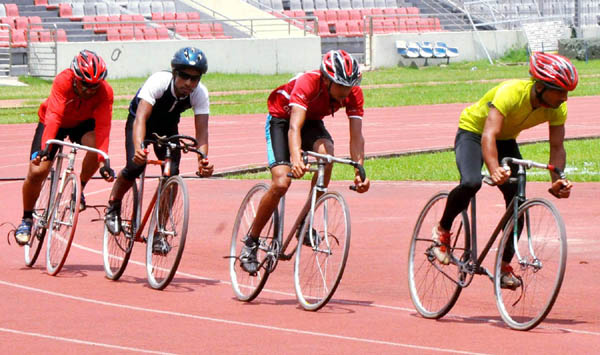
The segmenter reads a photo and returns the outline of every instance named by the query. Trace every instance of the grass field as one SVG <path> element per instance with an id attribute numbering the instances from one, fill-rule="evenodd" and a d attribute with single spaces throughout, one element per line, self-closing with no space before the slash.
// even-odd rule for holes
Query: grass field
<path id="1" fill-rule="evenodd" d="M 476 101 L 489 89 L 502 80 L 514 78 L 528 79 L 527 55 L 524 50 L 512 52 L 492 66 L 486 61 L 455 63 L 445 66 L 433 66 L 416 69 L 410 68 L 390 68 L 364 72 L 362 84 L 366 107 L 388 107 L 450 103 L 464 103 Z M 263 113 L 267 112 L 266 101 L 270 91 L 290 79 L 294 74 L 265 75 L 215 74 L 210 72 L 201 79 L 211 94 L 211 115 L 225 115 Z M 365 164 L 371 180 L 414 180 L 453 181 L 458 180 L 453 151 L 441 153 L 413 155 L 397 158 L 369 160 Z M 29 87 L 16 87 L 1 91 L 0 100 L 25 99 L 23 106 L 16 108 L 0 108 L 0 124 L 38 122 L 37 112 L 39 104 L 48 96 L 52 82 L 24 76 L 21 80 Z M 567 142 L 569 178 L 575 181 L 599 181 L 600 161 L 597 155 L 599 140 L 577 141 Z M 574 61 L 580 76 L 579 86 L 569 96 L 587 96 L 600 94 L 600 60 L 586 62 Z M 115 99 L 113 119 L 126 119 L 128 103 L 146 78 L 108 80 L 115 92 Z M 529 159 L 547 162 L 549 145 L 543 143 L 522 147 L 522 154 Z M 352 170 L 340 168 L 334 172 L 334 179 L 352 179 Z M 240 176 L 238 178 L 270 178 L 269 172 Z M 548 180 L 547 172 L 531 173 L 531 179 Z"/>

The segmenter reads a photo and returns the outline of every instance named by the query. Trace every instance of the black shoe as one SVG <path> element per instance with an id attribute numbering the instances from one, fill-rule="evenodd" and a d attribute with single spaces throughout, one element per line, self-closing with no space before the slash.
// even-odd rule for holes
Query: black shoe
<path id="1" fill-rule="evenodd" d="M 110 201 L 106 212 L 104 221 L 107 228 L 110 233 L 114 235 L 118 235 L 121 231 L 121 216 L 120 218 L 121 202 L 119 201 Z"/>
<path id="2" fill-rule="evenodd" d="M 165 237 L 156 234 L 153 240 L 153 254 L 158 255 L 164 255 L 168 254 L 171 249 L 171 248 Z"/>
<path id="3" fill-rule="evenodd" d="M 241 265 L 242 269 L 252 275 L 255 275 L 258 269 L 258 261 L 257 257 L 258 243 L 252 237 L 246 236 L 242 241 L 245 243 L 241 251 L 240 256 Z"/>
<path id="4" fill-rule="evenodd" d="M 310 247 L 314 246 L 311 244 L 310 235 L 307 230 L 307 232 L 303 239 L 303 245 Z M 312 227 L 312 232 L 313 238 L 318 242 L 315 242 L 315 246 L 319 245 L 318 244 L 319 238 L 315 229 L 313 228 Z M 296 239 L 298 239 L 300 235 L 301 230 L 305 222 L 309 222 L 305 220 L 298 227 L 296 234 Z"/>

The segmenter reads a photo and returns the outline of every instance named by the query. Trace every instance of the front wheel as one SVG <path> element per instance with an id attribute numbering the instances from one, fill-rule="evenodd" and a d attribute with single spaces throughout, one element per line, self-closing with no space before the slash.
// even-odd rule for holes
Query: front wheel
<path id="1" fill-rule="evenodd" d="M 464 281 L 465 274 L 457 267 L 458 263 L 467 262 L 469 257 L 470 250 L 468 217 L 465 211 L 455 218 L 451 230 L 452 236 L 450 246 L 451 262 L 447 265 L 441 264 L 437 259 L 433 251 L 435 244 L 432 238 L 433 229 L 437 227 L 444 211 L 448 196 L 448 192 L 439 192 L 430 199 L 421 212 L 414 228 L 409 251 L 408 264 L 408 275 L 409 289 L 412 301 L 416 309 L 423 317 L 435 319 L 440 318 L 447 314 L 457 301 L 462 289 L 458 282 Z"/>
<path id="2" fill-rule="evenodd" d="M 52 168 L 50 172 L 49 177 L 42 182 L 42 187 L 39 195 L 34 207 L 33 214 L 33 221 L 30 241 L 24 247 L 25 266 L 31 267 L 35 264 L 43 245 L 44 238 L 47 230 L 48 216 L 50 204 L 51 191 L 54 175 L 54 168 Z"/>
<path id="3" fill-rule="evenodd" d="M 176 272 L 181 259 L 185 244 L 188 226 L 189 212 L 189 198 L 186 184 L 180 176 L 171 176 L 162 188 L 160 195 L 154 207 L 153 216 L 148 231 L 148 236 L 146 252 L 146 266 L 148 281 L 153 289 L 163 290 L 171 282 Z"/>
<path id="4" fill-rule="evenodd" d="M 518 210 L 517 228 L 515 228 L 514 218 L 511 218 L 504 230 L 504 235 L 500 242 L 495 265 L 495 275 L 494 288 L 499 311 L 503 319 L 508 326 L 517 330 L 528 330 L 533 328 L 543 321 L 551 309 L 558 295 L 563 279 L 566 265 L 567 249 L 566 232 L 563 220 L 554 205 L 545 199 L 532 199 L 525 202 Z M 516 276 L 520 278 L 521 286 L 514 290 L 501 288 L 501 266 L 503 260 L 510 261 Z"/>
<path id="5" fill-rule="evenodd" d="M 132 250 L 137 229 L 137 217 L 138 199 L 136 183 L 134 182 L 132 186 L 123 197 L 121 204 L 121 231 L 118 235 L 114 235 L 108 231 L 106 224 L 104 227 L 103 252 L 103 259 L 105 274 L 108 279 L 116 281 L 121 277 L 128 263 Z"/>
<path id="6" fill-rule="evenodd" d="M 253 223 L 261 200 L 270 187 L 264 183 L 260 183 L 255 185 L 248 191 L 241 204 L 237 213 L 231 238 L 229 256 L 229 264 L 230 276 L 234 293 L 239 300 L 249 302 L 256 298 L 263 288 L 271 272 L 274 268 L 277 262 L 277 256 L 280 245 L 280 240 L 278 237 L 279 215 L 276 209 L 272 216 L 263 228 L 259 237 L 259 244 L 257 252 L 257 259 L 260 266 L 256 274 L 252 275 L 242 269 L 239 256 L 244 245 L 244 238 L 248 235 Z"/>
<path id="7" fill-rule="evenodd" d="M 46 263 L 47 271 L 50 275 L 54 276 L 59 273 L 65 262 L 69 252 L 75 232 L 78 220 L 80 201 L 80 193 L 81 189 L 79 180 L 75 173 L 68 173 L 65 177 L 63 191 L 58 193 L 56 199 L 52 208 L 48 231 L 48 236 L 46 256 Z M 59 187 L 62 182 L 59 181 Z"/>
<path id="8" fill-rule="evenodd" d="M 317 200 L 311 222 L 310 212 L 301 230 L 296 253 L 294 273 L 295 288 L 298 301 L 305 310 L 316 311 L 323 307 L 331 298 L 335 292 L 342 278 L 349 252 L 351 234 L 349 209 L 342 195 L 337 192 L 327 192 Z M 302 240 L 309 238 L 311 246 L 305 245 Z"/>

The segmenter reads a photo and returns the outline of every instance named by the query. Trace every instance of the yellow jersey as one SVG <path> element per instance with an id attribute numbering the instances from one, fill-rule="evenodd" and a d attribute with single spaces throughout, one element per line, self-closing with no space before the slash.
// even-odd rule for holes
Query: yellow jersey
<path id="1" fill-rule="evenodd" d="M 548 121 L 550 126 L 559 126 L 565 123 L 567 115 L 567 107 L 566 102 L 562 104 L 556 109 L 541 107 L 534 110 L 531 105 L 530 99 L 532 88 L 534 84 L 534 80 L 508 80 L 491 89 L 476 103 L 464 109 L 460 115 L 459 128 L 482 135 L 491 103 L 504 117 L 502 129 L 497 139 L 502 140 L 516 139 L 521 131 Z"/>

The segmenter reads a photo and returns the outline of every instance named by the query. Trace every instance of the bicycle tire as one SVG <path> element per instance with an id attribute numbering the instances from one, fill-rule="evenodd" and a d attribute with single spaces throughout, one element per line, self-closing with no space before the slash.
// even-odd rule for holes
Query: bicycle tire
<path id="1" fill-rule="evenodd" d="M 435 194 L 426 204 L 420 213 L 412 234 L 408 260 L 408 280 L 411 299 L 418 313 L 426 318 L 435 319 L 441 318 L 449 312 L 456 302 L 462 290 L 457 281 L 466 276 L 459 271 L 455 262 L 445 265 L 438 263 L 433 251 L 432 229 L 436 227 L 443 213 L 448 196 L 448 192 L 443 191 Z M 464 262 L 470 252 L 470 233 L 468 217 L 465 210 L 454 221 L 451 229 L 452 237 L 452 243 L 450 249 L 451 255 Z M 456 275 L 456 280 L 452 279 Z M 443 270 L 448 276 L 444 275 Z"/>
<path id="2" fill-rule="evenodd" d="M 106 224 L 104 227 L 103 250 L 103 261 L 106 278 L 115 281 L 121 277 L 127 266 L 133 248 L 137 226 L 138 194 L 137 186 L 135 180 L 132 186 L 123 197 L 121 204 L 121 231 L 118 235 L 114 235 L 108 231 Z"/>
<path id="3" fill-rule="evenodd" d="M 341 282 L 349 252 L 351 237 L 351 229 L 349 209 L 345 200 L 339 192 L 327 192 L 316 201 L 312 223 L 307 219 L 302 228 L 297 247 L 294 272 L 294 277 L 297 300 L 304 309 L 310 311 L 317 311 L 327 304 L 332 297 Z M 310 238 L 311 248 L 302 243 L 305 238 Z"/>
<path id="4" fill-rule="evenodd" d="M 80 203 L 80 182 L 76 174 L 72 173 L 68 173 L 65 177 L 64 187 L 62 193 L 58 193 L 55 201 L 52 207 L 47 239 L 46 260 L 46 267 L 48 274 L 54 276 L 58 274 L 64 265 L 72 243 L 76 229 L 78 219 Z"/>
<path id="5" fill-rule="evenodd" d="M 278 249 L 281 245 L 281 236 L 278 232 L 279 228 L 279 213 L 277 208 L 263 229 L 259 238 L 259 248 L 257 254 L 258 262 L 263 265 L 257 272 L 256 275 L 251 275 L 242 268 L 239 256 L 244 245 L 243 239 L 248 233 L 254 220 L 258 206 L 262 198 L 270 186 L 264 183 L 260 183 L 253 186 L 248 192 L 244 198 L 237 212 L 231 239 L 229 257 L 229 266 L 231 283 L 236 298 L 241 301 L 249 302 L 255 299 L 262 290 L 270 274 L 275 268 L 277 261 Z M 271 258 L 263 263 L 263 262 L 266 257 Z"/>
<path id="6" fill-rule="evenodd" d="M 49 173 L 49 177 L 42 182 L 42 188 L 34 206 L 33 215 L 33 221 L 30 242 L 24 246 L 24 253 L 25 265 L 29 267 L 33 267 L 41 251 L 46 233 L 47 229 L 46 225 L 48 218 L 48 210 L 50 206 L 50 202 L 53 178 L 54 178 L 54 168 L 52 168 Z"/>
<path id="7" fill-rule="evenodd" d="M 504 234 L 500 242 L 495 264 L 495 272 L 494 289 L 498 308 L 504 322 L 511 328 L 517 330 L 530 330 L 543 321 L 550 311 L 559 293 L 562 283 L 566 266 L 567 248 L 566 229 L 562 218 L 555 206 L 545 199 L 537 198 L 528 200 L 519 207 L 518 214 L 519 218 L 524 218 L 523 232 L 518 240 L 516 248 L 521 256 L 529 262 L 517 264 L 514 272 L 521 277 L 522 287 L 522 293 L 518 290 L 501 289 L 500 270 L 507 243 L 514 240 L 513 230 L 514 222 L 512 218 L 507 224 Z"/>
<path id="8" fill-rule="evenodd" d="M 148 232 L 148 237 L 146 249 L 146 267 L 148 283 L 153 289 L 162 290 L 172 281 L 182 257 L 185 245 L 189 218 L 189 198 L 187 186 L 182 178 L 178 175 L 170 177 L 162 187 L 160 197 L 156 202 Z M 159 236 L 165 241 L 162 252 L 153 252 L 153 246 Z"/>

